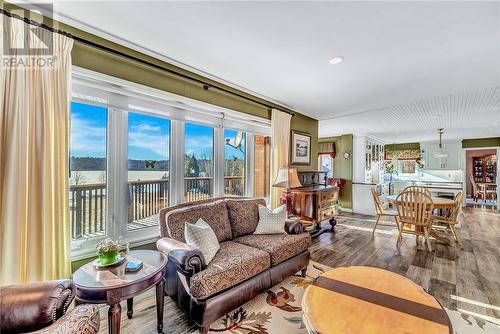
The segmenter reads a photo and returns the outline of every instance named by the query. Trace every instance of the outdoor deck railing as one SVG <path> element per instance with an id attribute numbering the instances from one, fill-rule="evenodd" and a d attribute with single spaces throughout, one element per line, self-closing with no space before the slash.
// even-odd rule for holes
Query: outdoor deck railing
<path id="1" fill-rule="evenodd" d="M 72 238 L 77 239 L 105 234 L 106 225 L 107 189 L 105 183 L 70 185 L 69 193 L 70 215 Z M 168 205 L 169 179 L 157 179 L 159 180 L 128 181 L 128 223 L 127 228 L 133 229 L 157 224 L 157 215 L 160 209 Z M 213 177 L 184 177 L 184 187 L 185 201 L 194 201 L 213 197 Z M 242 176 L 230 176 L 224 178 L 224 191 L 226 195 L 242 196 L 244 192 L 244 181 Z"/>

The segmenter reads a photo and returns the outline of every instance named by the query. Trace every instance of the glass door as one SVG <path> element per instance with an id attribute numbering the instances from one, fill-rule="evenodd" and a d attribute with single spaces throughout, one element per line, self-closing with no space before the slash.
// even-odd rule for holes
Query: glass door
<path id="1" fill-rule="evenodd" d="M 108 206 L 107 187 L 107 124 L 108 112 L 107 108 L 83 103 L 71 102 L 70 150 L 69 155 L 70 170 L 69 181 L 69 205 L 72 248 L 82 248 L 82 244 L 87 241 L 94 242 L 93 239 L 106 236 L 107 232 L 107 210 Z"/>
<path id="2" fill-rule="evenodd" d="M 184 178 L 184 193 L 185 201 L 189 202 L 213 197 L 214 183 L 213 185 L 214 175 L 214 128 L 196 124 L 186 123 L 184 131 L 185 137 Z"/>
<path id="3" fill-rule="evenodd" d="M 244 196 L 245 192 L 245 181 L 246 159 L 246 133 L 236 130 L 224 129 L 224 195 L 235 196 Z"/>
<path id="4" fill-rule="evenodd" d="M 133 231 L 159 225 L 159 210 L 169 205 L 170 154 L 169 144 L 170 140 L 170 121 L 164 118 L 129 112 L 128 118 L 128 212 L 127 231 Z"/>

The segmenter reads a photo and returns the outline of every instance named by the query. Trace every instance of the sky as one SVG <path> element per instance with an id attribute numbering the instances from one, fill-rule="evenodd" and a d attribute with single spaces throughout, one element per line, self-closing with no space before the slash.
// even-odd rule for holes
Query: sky
<path id="1" fill-rule="evenodd" d="M 106 157 L 106 143 L 107 109 L 103 107 L 71 102 L 71 156 L 80 157 L 95 157 L 102 158 Z M 128 158 L 135 160 L 169 160 L 169 155 L 170 123 L 168 119 L 135 113 L 129 112 L 128 117 Z M 185 154 L 193 154 L 199 159 L 206 157 L 213 157 L 213 128 L 205 126 L 186 123 L 185 128 Z M 226 159 L 244 159 L 245 153 L 226 144 L 224 154 Z M 234 145 L 234 141 L 237 134 L 236 130 L 224 129 L 224 139 L 230 139 L 230 143 Z M 242 146 L 244 152 L 244 140 Z"/>

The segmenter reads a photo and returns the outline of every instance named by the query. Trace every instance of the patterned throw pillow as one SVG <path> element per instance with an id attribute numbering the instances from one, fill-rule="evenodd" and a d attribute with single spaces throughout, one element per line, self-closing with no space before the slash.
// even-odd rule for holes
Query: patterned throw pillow
<path id="1" fill-rule="evenodd" d="M 260 204 L 258 205 L 259 217 L 259 221 L 256 229 L 254 234 L 286 234 L 285 227 L 285 222 L 287 218 L 287 209 L 285 204 L 277 208 L 272 211 L 266 207 Z"/>
<path id="2" fill-rule="evenodd" d="M 199 249 L 203 256 L 205 261 L 205 264 L 209 264 L 212 259 L 214 258 L 220 247 L 217 237 L 212 229 L 203 219 L 199 218 L 195 224 L 191 224 L 186 221 L 184 228 L 184 236 L 187 244 L 191 245 Z"/>

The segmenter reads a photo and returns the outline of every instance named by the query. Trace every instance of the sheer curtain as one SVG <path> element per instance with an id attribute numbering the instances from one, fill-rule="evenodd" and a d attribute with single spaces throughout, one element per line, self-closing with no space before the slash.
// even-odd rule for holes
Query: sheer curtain
<path id="1" fill-rule="evenodd" d="M 0 158 L 0 285 L 32 281 L 47 280 L 70 276 L 69 245 L 70 236 L 67 193 L 68 189 L 69 108 L 70 98 L 71 60 L 72 39 L 43 29 L 30 30 L 25 34 L 25 29 L 34 29 L 20 20 L 0 15 L 4 22 L 0 28 L 5 39 L 3 43 L 24 47 L 30 47 L 30 53 L 23 55 L 19 50 L 9 56 L 25 60 L 24 65 L 16 64 L 1 64 Z M 42 55 L 39 50 L 47 47 L 47 41 L 52 41 L 52 50 L 50 55 Z M 29 58 L 37 60 L 32 63 Z"/>
<path id="2" fill-rule="evenodd" d="M 271 141 L 271 182 L 274 182 L 279 168 L 289 166 L 290 144 L 290 125 L 292 116 L 290 114 L 273 109 L 271 119 L 271 130 L 272 134 Z M 280 193 L 284 190 L 281 188 L 273 188 L 271 190 L 271 204 L 273 208 L 279 206 Z"/>

